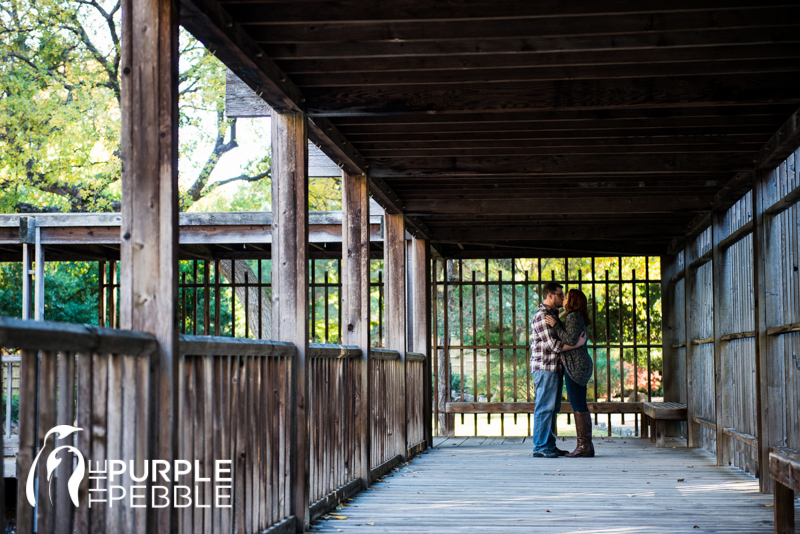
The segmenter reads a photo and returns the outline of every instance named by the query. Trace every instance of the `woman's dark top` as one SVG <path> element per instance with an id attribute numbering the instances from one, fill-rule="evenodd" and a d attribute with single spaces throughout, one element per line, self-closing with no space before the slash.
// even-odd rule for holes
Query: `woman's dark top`
<path id="1" fill-rule="evenodd" d="M 567 372 L 572 380 L 583 386 L 586 386 L 593 372 L 593 363 L 585 344 L 575 349 L 561 352 L 560 356 Z M 554 327 L 559 340 L 568 345 L 575 345 L 581 333 L 585 331 L 588 337 L 588 330 L 582 316 L 577 312 L 570 312 L 564 319 L 564 325 L 559 320 Z"/>

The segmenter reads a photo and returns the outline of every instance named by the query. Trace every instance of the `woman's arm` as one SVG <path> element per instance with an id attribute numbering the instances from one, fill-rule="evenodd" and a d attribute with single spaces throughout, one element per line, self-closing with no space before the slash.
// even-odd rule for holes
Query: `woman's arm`
<path id="1" fill-rule="evenodd" d="M 584 345 L 587 340 L 587 336 L 585 332 L 585 324 L 582 317 L 576 313 L 571 313 L 565 318 L 566 326 L 562 326 L 559 321 L 555 320 L 552 316 L 546 316 L 545 321 L 553 330 L 557 334 L 558 340 L 564 344 L 563 350 L 572 350 Z"/>
<path id="2" fill-rule="evenodd" d="M 580 333 L 579 332 L 573 336 L 571 331 L 564 326 L 560 321 L 554 321 L 552 326 L 559 340 L 566 345 L 574 345 L 577 341 L 577 339 Z"/>
<path id="3" fill-rule="evenodd" d="M 548 316 L 544 319 L 554 330 L 559 340 L 566 345 L 575 346 L 579 346 L 583 343 L 578 343 L 578 339 L 583 330 L 583 319 L 576 313 L 570 313 L 565 318 L 565 322 L 566 326 L 562 325 L 560 321 L 555 320 L 552 316 Z"/>

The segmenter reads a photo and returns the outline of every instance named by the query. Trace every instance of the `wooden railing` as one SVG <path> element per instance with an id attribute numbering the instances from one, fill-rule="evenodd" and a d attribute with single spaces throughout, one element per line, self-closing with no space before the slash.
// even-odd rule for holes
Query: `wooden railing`
<path id="1" fill-rule="evenodd" d="M 177 367 L 174 460 L 192 468 L 180 476 L 173 462 L 169 484 L 191 488 L 193 504 L 184 508 L 175 507 L 178 497 L 170 499 L 179 531 L 238 532 L 281 532 L 294 529 L 293 500 L 297 486 L 292 465 L 304 457 L 295 444 L 294 425 L 306 424 L 309 431 L 308 472 L 310 518 L 318 517 L 404 459 L 424 449 L 424 355 L 408 353 L 404 362 L 398 351 L 370 350 L 369 366 L 370 428 L 362 428 L 360 409 L 364 386 L 361 348 L 311 344 L 307 353 L 308 397 L 307 422 L 292 422 L 295 399 L 292 371 L 295 345 L 270 341 L 181 335 Z M 112 493 L 111 486 L 133 488 L 144 467 L 157 460 L 155 431 L 159 418 L 169 414 L 171 408 L 156 404 L 158 378 L 155 337 L 144 333 L 64 324 L 0 318 L 0 347 L 21 350 L 19 481 L 17 523 L 20 534 L 35 531 L 46 533 L 148 531 L 153 519 L 151 503 L 138 509 L 135 500 Z M 63 461 L 73 449 L 61 450 L 52 490 L 47 481 L 47 458 L 56 447 L 70 445 L 85 458 L 83 462 Z M 73 506 L 67 484 L 79 464 L 86 471 L 78 491 L 79 507 Z M 35 511 L 28 501 L 26 487 L 32 465 L 38 470 L 39 482 Z M 111 473 L 113 461 L 136 466 L 114 479 Z M 58 424 L 77 429 L 62 437 L 47 433 Z M 361 463 L 363 442 L 371 449 L 369 470 Z"/>
<path id="2" fill-rule="evenodd" d="M 371 428 L 370 467 L 374 470 L 386 464 L 394 463 L 397 457 L 405 453 L 399 450 L 397 434 L 400 422 L 404 418 L 399 387 L 402 374 L 402 364 L 401 355 L 396 351 L 381 349 L 371 349 L 369 367 Z M 375 476 L 382 476 L 379 471 Z M 389 464 L 385 469 L 390 469 Z"/>
<path id="3" fill-rule="evenodd" d="M 90 494 L 90 477 L 108 478 L 107 459 L 120 458 L 139 463 L 150 457 L 151 436 L 148 418 L 154 408 L 151 396 L 153 379 L 149 364 L 156 347 L 155 339 L 149 334 L 46 322 L 35 322 L 0 318 L 0 346 L 21 349 L 21 362 L 18 469 L 17 532 L 63 533 L 76 532 L 121 532 L 123 521 L 130 530 L 146 531 L 146 509 L 130 509 L 124 499 L 112 508 L 102 501 L 110 497 L 101 490 Z M 58 445 L 74 447 L 90 464 L 77 492 L 81 507 L 75 508 L 69 496 L 68 484 L 73 462 L 62 461 L 56 469 L 51 488 L 48 482 L 47 459 L 53 451 L 58 437 Z M 34 509 L 27 499 L 28 475 L 38 454 L 37 466 L 40 482 L 35 497 L 37 505 L 37 523 L 34 528 Z M 47 433 L 57 425 L 68 425 L 80 430 L 59 435 Z M 91 496 L 93 500 L 91 508 L 87 504 Z M 105 488 L 103 483 L 92 487 Z"/>
<path id="4" fill-rule="evenodd" d="M 425 398 L 424 387 L 425 355 L 416 353 L 406 353 L 406 388 L 407 416 L 407 446 L 409 450 L 408 455 L 413 455 L 419 452 L 424 446 L 426 421 L 424 419 L 425 407 L 424 403 L 430 401 Z"/>
<path id="5" fill-rule="evenodd" d="M 230 500 L 222 503 L 232 504 L 232 508 L 211 506 L 207 508 L 189 507 L 178 510 L 180 532 L 227 532 L 248 533 L 260 532 L 291 515 L 290 507 L 292 486 L 290 466 L 295 452 L 291 446 L 290 411 L 291 358 L 297 353 L 292 344 L 269 341 L 199 336 L 181 336 L 179 371 L 180 390 L 178 424 L 178 457 L 200 465 L 200 474 L 207 473 L 212 480 L 204 483 L 194 480 L 195 472 L 183 484 L 192 488 L 203 487 L 203 502 L 213 504 L 215 487 L 219 488 L 212 465 L 219 460 L 230 460 L 232 471 Z"/>
<path id="6" fill-rule="evenodd" d="M 347 346 L 311 344 L 308 352 L 309 370 L 309 404 L 308 408 L 310 456 L 309 461 L 309 473 L 311 512 L 312 520 L 334 506 L 346 496 L 363 488 L 357 472 L 361 451 L 360 430 L 358 424 L 358 401 L 361 390 L 361 374 L 360 359 L 363 352 L 356 346 Z"/>

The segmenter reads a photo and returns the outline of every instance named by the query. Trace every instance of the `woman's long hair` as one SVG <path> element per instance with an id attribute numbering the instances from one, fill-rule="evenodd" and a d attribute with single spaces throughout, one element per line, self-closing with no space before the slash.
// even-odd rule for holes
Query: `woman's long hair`
<path id="1" fill-rule="evenodd" d="M 566 313 L 577 312 L 582 316 L 586 325 L 589 326 L 591 322 L 588 312 L 588 305 L 587 298 L 583 292 L 577 289 L 570 289 L 567 294 L 567 298 L 565 304 L 565 309 Z"/>

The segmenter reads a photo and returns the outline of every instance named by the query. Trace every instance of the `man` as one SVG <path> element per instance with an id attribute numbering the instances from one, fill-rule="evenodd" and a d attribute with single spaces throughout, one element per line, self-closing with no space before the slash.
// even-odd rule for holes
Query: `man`
<path id="1" fill-rule="evenodd" d="M 565 455 L 566 451 L 556 448 L 556 418 L 560 410 L 563 382 L 563 369 L 560 359 L 559 353 L 566 350 L 571 350 L 586 343 L 586 333 L 581 335 L 575 346 L 566 345 L 558 340 L 554 328 L 547 325 L 545 317 L 549 315 L 558 319 L 558 309 L 563 306 L 564 293 L 562 285 L 549 281 L 543 287 L 542 302 L 531 321 L 531 368 L 535 391 L 535 399 L 533 441 L 533 457 L 554 458 Z"/>

